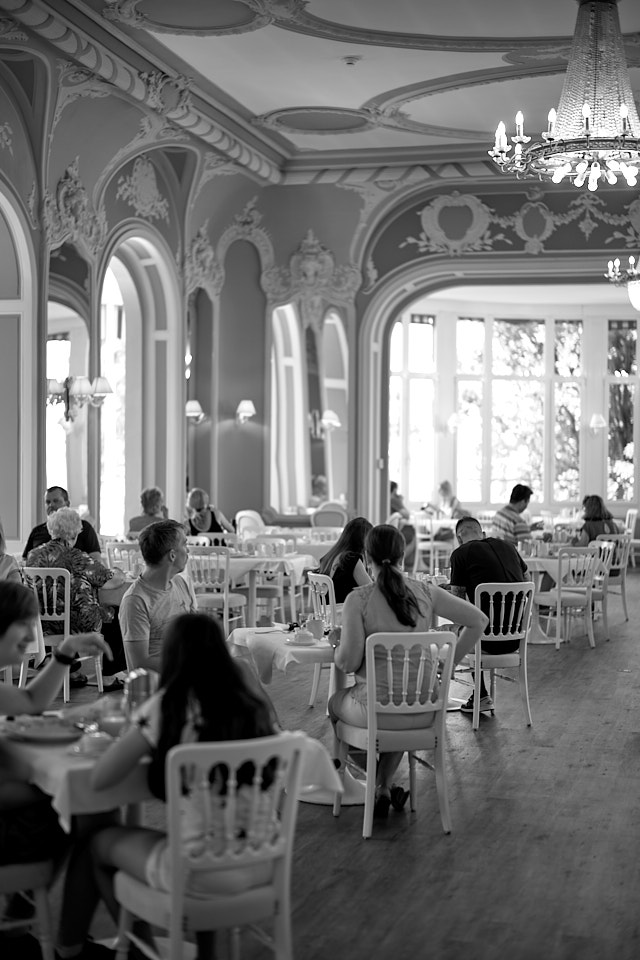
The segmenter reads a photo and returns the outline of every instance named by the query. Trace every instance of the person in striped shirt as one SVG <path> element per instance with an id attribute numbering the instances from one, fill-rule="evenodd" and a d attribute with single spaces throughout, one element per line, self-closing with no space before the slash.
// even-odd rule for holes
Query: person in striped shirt
<path id="1" fill-rule="evenodd" d="M 531 526 L 521 518 L 521 514 L 527 509 L 533 492 L 530 487 L 522 484 L 516 484 L 512 490 L 509 503 L 495 513 L 491 532 L 491 536 L 508 542 L 516 546 L 519 540 L 531 538 Z"/>

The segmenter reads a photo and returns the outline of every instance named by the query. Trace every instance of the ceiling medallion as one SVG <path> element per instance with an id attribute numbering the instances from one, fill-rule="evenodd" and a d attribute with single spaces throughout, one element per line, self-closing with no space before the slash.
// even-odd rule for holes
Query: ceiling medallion
<path id="1" fill-rule="evenodd" d="M 577 188 L 587 184 L 588 190 L 595 191 L 600 182 L 615 184 L 621 176 L 629 187 L 636 186 L 640 162 L 640 121 L 631 89 L 620 27 L 616 0 L 578 0 L 579 9 L 569 62 L 558 108 L 548 111 L 548 130 L 541 134 L 542 141 L 528 146 L 532 138 L 524 135 L 524 119 L 521 110 L 516 115 L 516 132 L 512 139 L 514 151 L 510 158 L 504 122 L 497 126 L 494 148 L 488 153 L 504 173 L 515 174 L 518 178 L 533 177 L 558 183 L 567 177 Z"/>

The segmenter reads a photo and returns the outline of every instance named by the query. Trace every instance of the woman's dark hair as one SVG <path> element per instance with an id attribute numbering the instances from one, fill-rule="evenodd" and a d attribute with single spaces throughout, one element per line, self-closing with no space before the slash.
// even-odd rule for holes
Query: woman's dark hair
<path id="1" fill-rule="evenodd" d="M 405 542 L 399 530 L 389 524 L 382 524 L 372 528 L 366 539 L 366 552 L 370 559 L 380 568 L 376 584 L 400 623 L 406 626 L 415 627 L 418 617 L 422 612 L 420 606 L 412 592 L 408 589 L 402 572 L 398 566 L 404 554 Z"/>
<path id="2" fill-rule="evenodd" d="M 612 515 L 606 507 L 601 497 L 597 495 L 587 495 L 583 501 L 584 519 L 588 521 L 609 520 L 613 519 Z"/>
<path id="3" fill-rule="evenodd" d="M 4 635 L 13 623 L 35 619 L 39 614 L 39 605 L 34 593 L 30 588 L 13 581 L 0 581 L 0 638 Z"/>
<path id="4" fill-rule="evenodd" d="M 372 529 L 372 525 L 366 518 L 358 517 L 347 522 L 336 544 L 320 559 L 319 572 L 330 576 L 333 567 L 339 564 L 341 556 L 346 553 L 355 553 L 364 558 L 365 541 L 368 534 Z"/>
<path id="5" fill-rule="evenodd" d="M 268 704 L 248 687 L 239 667 L 229 653 L 220 623 L 205 614 L 184 614 L 170 621 L 164 637 L 159 685 L 162 692 L 159 740 L 149 768 L 149 786 L 158 798 L 165 799 L 165 759 L 170 749 L 180 743 L 183 731 L 192 708 L 197 714 L 197 740 L 202 741 L 222 741 L 247 739 L 272 735 L 273 723 Z"/>

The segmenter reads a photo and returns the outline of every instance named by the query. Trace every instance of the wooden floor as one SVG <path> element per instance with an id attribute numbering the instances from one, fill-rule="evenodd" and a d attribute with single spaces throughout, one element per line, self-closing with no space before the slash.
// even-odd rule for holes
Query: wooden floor
<path id="1" fill-rule="evenodd" d="M 624 623 L 619 598 L 610 603 L 611 642 L 605 643 L 596 630 L 596 650 L 589 649 L 586 637 L 577 636 L 557 653 L 553 647 L 531 647 L 529 652 L 532 728 L 525 727 L 516 683 L 499 682 L 496 716 L 483 718 L 479 732 L 473 733 L 468 715 L 449 714 L 449 777 L 453 832 L 447 837 L 442 832 L 431 771 L 419 768 L 419 805 L 416 814 L 391 812 L 387 822 L 375 825 L 372 839 L 361 839 L 362 807 L 343 808 L 340 818 L 334 820 L 330 808 L 300 804 L 292 889 L 295 954 L 297 960 L 562 960 L 637 960 L 640 956 L 640 700 L 637 689 L 640 666 L 640 569 L 629 572 L 630 622 Z M 321 698 L 314 709 L 307 708 L 311 672 L 298 667 L 285 678 L 279 674 L 269 688 L 284 727 L 302 729 L 330 746 L 330 730 Z M 243 945 L 243 960 L 258 960 L 270 953 L 249 939 Z M 111 934 L 112 927 L 103 915 L 96 924 L 98 936 Z M 159 810 L 150 808 L 147 815 L 157 825 Z M 454 693 L 467 697 L 469 688 L 457 685 Z M 78 691 L 73 700 L 94 697 L 87 691 Z"/>

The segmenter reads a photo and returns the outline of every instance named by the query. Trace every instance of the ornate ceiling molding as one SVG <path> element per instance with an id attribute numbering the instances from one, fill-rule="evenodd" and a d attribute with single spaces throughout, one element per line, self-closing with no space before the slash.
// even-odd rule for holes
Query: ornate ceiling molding
<path id="1" fill-rule="evenodd" d="M 19 30 L 15 22 L 9 18 L 0 18 L 0 40 L 4 41 L 27 42 L 28 40 L 28 35 L 22 31 Z"/>
<path id="2" fill-rule="evenodd" d="M 108 230 L 105 212 L 102 207 L 96 211 L 92 205 L 79 175 L 79 158 L 76 158 L 58 182 L 53 196 L 49 191 L 45 191 L 43 202 L 43 222 L 46 240 L 50 248 L 57 248 L 67 241 L 77 244 L 85 254 L 95 261 L 105 243 Z"/>
<path id="3" fill-rule="evenodd" d="M 174 4 L 175 16 L 169 19 L 170 10 L 165 7 L 162 17 L 153 16 L 149 10 L 143 11 L 137 9 L 142 0 L 107 0 L 108 6 L 103 9 L 103 16 L 107 19 L 120 22 L 134 28 L 185 35 L 207 36 L 223 36 L 251 32 L 281 22 L 294 21 L 307 4 L 307 0 L 240 0 L 235 10 L 227 3 L 221 14 L 214 3 L 203 4 L 197 0 L 184 0 L 179 4 Z M 184 7 L 188 7 L 191 17 L 184 18 Z M 187 26 L 186 20 L 192 20 Z"/>
<path id="4" fill-rule="evenodd" d="M 217 245 L 217 260 L 220 265 L 224 264 L 226 254 L 231 244 L 238 240 L 242 240 L 252 243 L 257 249 L 260 257 L 262 274 L 261 281 L 262 288 L 266 292 L 263 279 L 274 265 L 274 254 L 272 241 L 267 231 L 261 225 L 262 215 L 256 208 L 258 197 L 256 196 L 249 201 L 241 212 L 234 217 L 234 223 L 224 231 Z M 220 276 L 216 278 L 215 293 L 219 296 L 226 275 L 222 266 Z"/>
<path id="5" fill-rule="evenodd" d="M 133 100 L 150 109 L 148 88 L 137 70 L 89 36 L 73 28 L 66 19 L 49 9 L 43 9 L 32 0 L 3 0 L 3 7 L 13 18 L 59 51 L 65 57 L 77 63 L 103 80 L 115 86 Z M 263 181 L 278 183 L 282 179 L 278 167 L 262 153 L 236 138 L 215 119 L 194 107 L 179 107 L 179 97 L 175 109 L 166 108 L 166 114 L 174 123 L 199 140 L 207 144 Z M 177 78 L 168 78 L 175 83 Z"/>
<path id="6" fill-rule="evenodd" d="M 145 219 L 153 220 L 161 219 L 169 223 L 169 201 L 160 194 L 157 183 L 155 168 L 148 156 L 143 155 L 136 158 L 130 175 L 124 175 L 119 178 L 116 194 L 117 199 L 121 199 L 134 209 L 137 215 Z"/>
<path id="7" fill-rule="evenodd" d="M 90 71 L 78 67 L 67 60 L 57 60 L 58 81 L 57 100 L 52 125 L 52 133 L 60 120 L 64 109 L 78 99 L 86 97 L 93 99 L 109 97 L 113 92 L 111 87 Z"/>
<path id="8" fill-rule="evenodd" d="M 355 265 L 336 266 L 334 253 L 321 244 L 310 228 L 297 250 L 290 258 L 289 267 L 273 267 L 263 274 L 262 285 L 272 305 L 295 301 L 299 306 L 304 327 L 311 327 L 318 332 L 321 328 L 327 306 L 336 304 L 352 306 L 357 292 L 361 284 L 361 273 Z"/>

